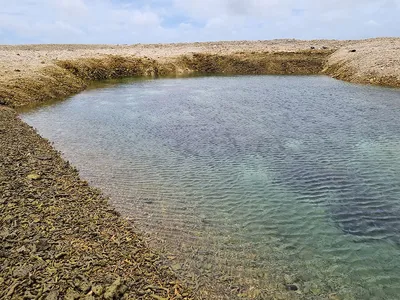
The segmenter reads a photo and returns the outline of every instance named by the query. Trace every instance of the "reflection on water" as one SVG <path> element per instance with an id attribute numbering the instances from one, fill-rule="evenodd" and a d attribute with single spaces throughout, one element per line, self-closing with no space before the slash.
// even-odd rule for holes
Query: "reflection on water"
<path id="1" fill-rule="evenodd" d="M 165 243 L 167 251 L 185 256 L 173 267 L 180 271 L 190 270 L 196 279 L 217 274 L 221 282 L 229 282 L 232 293 L 255 298 L 286 296 L 295 299 L 397 299 L 400 291 L 400 90 L 351 85 L 324 77 L 246 76 L 242 77 L 217 77 L 139 81 L 87 91 L 66 101 L 23 114 L 23 119 L 38 129 L 41 134 L 50 139 L 81 172 L 83 176 L 110 194 L 114 205 L 137 222 L 161 243 Z M 288 292 L 289 284 L 295 284 L 298 290 Z"/>

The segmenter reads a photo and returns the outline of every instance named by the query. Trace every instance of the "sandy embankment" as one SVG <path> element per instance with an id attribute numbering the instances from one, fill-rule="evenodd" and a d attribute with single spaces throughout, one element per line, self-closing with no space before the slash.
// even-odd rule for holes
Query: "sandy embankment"
<path id="1" fill-rule="evenodd" d="M 382 85 L 396 87 L 400 87 L 400 38 L 378 38 L 376 39 L 350 42 L 343 47 L 341 47 L 330 56 L 323 71 L 326 74 L 334 77 L 338 79 L 349 81 L 355 83 Z M 355 49 L 354 53 L 349 51 Z"/>
<path id="2" fill-rule="evenodd" d="M 0 299 L 57 299 L 68 295 L 69 299 L 103 297 L 109 299 L 124 295 L 128 299 L 182 299 L 189 298 L 170 269 L 164 266 L 157 254 L 150 250 L 130 225 L 115 213 L 101 194 L 79 179 L 77 172 L 47 142 L 19 119 L 13 110 L 0 107 Z M 66 97 L 85 89 L 89 81 L 135 75 L 155 76 L 170 75 L 194 72 L 237 74 L 318 74 L 322 73 L 353 82 L 400 86 L 400 39 L 375 39 L 362 41 L 298 41 L 290 40 L 255 42 L 197 43 L 191 44 L 115 46 L 97 45 L 93 46 L 75 45 L 0 46 L 0 104 L 15 107 Z M 208 299 L 217 299 L 213 294 L 208 294 Z"/>
<path id="3" fill-rule="evenodd" d="M 0 103 L 13 107 L 65 97 L 84 89 L 89 80 L 94 80 L 139 75 L 149 76 L 160 75 L 171 75 L 194 72 L 209 73 L 254 74 L 325 74 L 341 79 L 353 82 L 394 86 L 400 86 L 400 38 L 381 38 L 358 41 L 343 41 L 327 40 L 307 41 L 285 40 L 246 42 L 231 42 L 153 45 L 66 45 L 0 46 Z M 353 49 L 357 52 L 348 52 Z"/>

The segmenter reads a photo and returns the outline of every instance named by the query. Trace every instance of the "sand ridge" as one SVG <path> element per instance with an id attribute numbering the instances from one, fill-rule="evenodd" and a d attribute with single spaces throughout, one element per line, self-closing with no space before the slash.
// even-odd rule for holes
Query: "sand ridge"
<path id="1" fill-rule="evenodd" d="M 45 81 L 47 76 L 54 77 L 54 74 L 48 74 L 48 70 L 57 66 L 60 61 L 78 61 L 84 59 L 106 59 L 111 55 L 126 59 L 144 59 L 151 60 L 158 65 L 153 68 L 169 65 L 169 73 L 178 73 L 183 70 L 177 59 L 185 56 L 190 57 L 195 54 L 201 54 L 216 57 L 225 57 L 235 55 L 239 53 L 245 54 L 242 60 L 251 60 L 253 55 L 288 53 L 313 53 L 313 51 L 326 51 L 326 60 L 321 71 L 315 69 L 315 73 L 323 73 L 336 78 L 352 82 L 396 86 L 400 86 L 400 38 L 377 38 L 372 39 L 353 41 L 325 40 L 313 40 L 307 41 L 288 39 L 265 41 L 241 41 L 196 43 L 116 45 L 30 45 L 0 46 L 0 102 L 7 105 L 16 106 L 24 105 L 31 101 L 29 98 L 31 91 L 23 91 L 19 98 L 25 97 L 26 101 L 13 105 L 14 99 L 4 100 L 4 98 L 12 98 L 12 95 L 20 93 L 27 85 L 27 80 L 34 81 Z M 39 100 L 32 98 L 35 102 L 46 101 L 47 94 Z M 252 73 L 243 68 L 234 72 Z M 272 72 L 267 68 L 263 73 L 259 69 L 256 74 Z M 288 74 L 297 74 L 293 68 L 287 71 Z M 63 96 L 82 90 L 82 89 L 74 89 Z M 58 81 L 62 80 L 65 75 L 56 75 Z M 147 74 L 131 74 L 125 73 L 120 76 L 139 75 Z M 264 58 L 265 66 L 269 58 Z M 216 60 L 213 65 L 218 64 L 220 60 Z M 51 84 L 45 83 L 51 89 Z M 280 73 L 285 73 L 285 68 Z M 189 69 L 186 65 L 183 69 Z M 113 67 L 118 68 L 114 63 Z M 210 74 L 214 70 L 209 70 Z"/>

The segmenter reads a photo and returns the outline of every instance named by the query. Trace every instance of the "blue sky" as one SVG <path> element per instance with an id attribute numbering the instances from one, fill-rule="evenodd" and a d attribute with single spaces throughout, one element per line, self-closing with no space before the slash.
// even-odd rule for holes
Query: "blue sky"
<path id="1" fill-rule="evenodd" d="M 347 39 L 356 39 L 380 36 L 400 36 L 400 0 L 234 0 L 24 0 L 0 0 L 0 44 L 51 43 L 117 43 L 121 44 L 234 40 L 260 40 L 280 38 L 315 39 L 324 38 Z"/>

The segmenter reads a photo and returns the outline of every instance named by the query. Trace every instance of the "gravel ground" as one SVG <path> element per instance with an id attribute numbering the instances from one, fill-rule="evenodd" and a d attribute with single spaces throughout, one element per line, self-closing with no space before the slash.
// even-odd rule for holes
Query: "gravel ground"
<path id="1" fill-rule="evenodd" d="M 77 171 L 56 152 L 46 140 L 42 138 L 31 128 L 20 120 L 14 111 L 0 107 L 0 299 L 166 299 L 190 299 L 189 293 L 183 289 L 170 268 L 166 267 L 158 254 L 151 250 L 130 224 L 108 205 L 107 201 L 100 192 L 88 186 L 87 182 L 80 180 Z"/>

